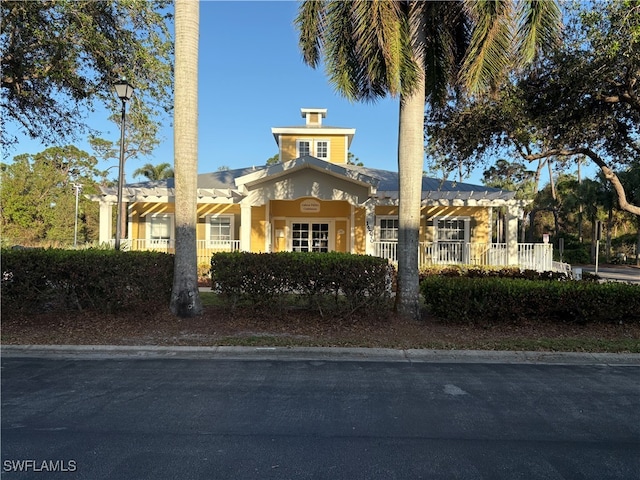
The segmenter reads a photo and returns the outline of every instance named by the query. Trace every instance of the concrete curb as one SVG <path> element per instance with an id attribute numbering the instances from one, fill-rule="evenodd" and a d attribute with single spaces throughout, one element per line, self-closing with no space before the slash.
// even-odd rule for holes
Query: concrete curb
<path id="1" fill-rule="evenodd" d="M 171 358 L 182 359 L 239 360 L 310 361 L 345 361 L 427 363 L 543 364 L 554 365 L 597 365 L 640 366 L 640 354 L 584 353 L 559 352 L 511 351 L 446 350 L 352 348 L 298 347 L 294 348 L 278 347 L 182 346 L 59 345 L 2 345 L 0 349 L 0 357 L 5 358 L 68 358 L 81 360 L 110 359 L 124 358 L 153 359 Z"/>

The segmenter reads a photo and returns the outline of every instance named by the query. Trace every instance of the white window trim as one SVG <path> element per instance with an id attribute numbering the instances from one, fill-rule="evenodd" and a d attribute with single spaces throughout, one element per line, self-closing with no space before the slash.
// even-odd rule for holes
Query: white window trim
<path id="1" fill-rule="evenodd" d="M 327 161 L 329 161 L 331 157 L 331 140 L 324 138 L 319 139 L 305 138 L 301 138 L 296 140 L 296 158 L 302 157 L 300 150 L 300 143 L 305 142 L 309 144 L 309 155 Z M 318 144 L 321 142 L 327 142 L 327 153 L 326 157 L 318 157 Z"/>
<path id="2" fill-rule="evenodd" d="M 393 242 L 393 240 L 381 240 L 381 226 L 382 220 L 398 220 L 398 215 L 376 215 L 375 226 L 375 237 L 376 241 L 381 242 Z M 394 241 L 397 243 L 397 240 Z"/>
<path id="3" fill-rule="evenodd" d="M 470 243 L 470 230 L 471 216 L 437 216 L 433 218 L 433 235 L 434 243 L 439 241 L 438 238 L 438 225 L 439 221 L 444 220 L 464 220 L 464 240 L 443 240 L 443 242 L 453 242 Z"/>
<path id="4" fill-rule="evenodd" d="M 314 142 L 310 139 L 306 139 L 302 138 L 296 140 L 296 158 L 298 158 L 302 156 L 300 152 L 300 143 L 304 142 L 309 144 L 309 155 L 313 155 Z"/>
<path id="5" fill-rule="evenodd" d="M 157 247 L 161 246 L 164 247 L 173 245 L 175 233 L 175 221 L 174 214 L 170 213 L 155 213 L 153 214 L 149 214 L 145 216 L 145 238 L 148 247 Z M 169 240 L 155 239 L 151 239 L 151 224 L 153 218 L 170 218 L 170 223 L 169 232 L 170 236 Z"/>
<path id="6" fill-rule="evenodd" d="M 300 218 L 287 218 L 286 229 L 285 233 L 286 237 L 287 251 L 293 251 L 293 238 L 292 231 L 293 233 L 292 223 L 305 223 L 309 224 L 316 223 L 325 223 L 329 225 L 328 251 L 330 252 L 335 251 L 335 222 L 333 218 L 298 217 Z"/>
<path id="7" fill-rule="evenodd" d="M 331 157 L 330 146 L 331 142 L 327 139 L 318 139 L 320 140 L 315 140 L 314 145 L 314 157 L 322 159 L 326 161 L 329 161 Z M 320 157 L 318 154 L 319 149 L 318 144 L 322 142 L 325 142 L 327 145 L 327 152 L 326 157 Z"/>
<path id="8" fill-rule="evenodd" d="M 206 240 L 207 248 L 218 248 L 221 246 L 231 246 L 235 240 L 235 215 L 231 214 L 210 214 L 205 216 L 206 228 Z M 221 217 L 225 217 L 230 218 L 230 236 L 229 240 L 225 241 L 213 241 L 210 239 L 211 235 L 211 218 L 218 218 Z"/>

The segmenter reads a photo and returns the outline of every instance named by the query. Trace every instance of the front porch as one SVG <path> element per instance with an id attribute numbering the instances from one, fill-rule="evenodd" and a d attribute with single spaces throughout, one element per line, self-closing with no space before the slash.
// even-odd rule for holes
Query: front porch
<path id="1" fill-rule="evenodd" d="M 516 256 L 510 261 L 508 243 L 472 243 L 439 241 L 441 242 L 421 242 L 419 246 L 419 267 L 434 265 L 465 265 L 488 266 L 517 266 L 521 269 L 526 269 L 540 271 L 557 271 L 570 272 L 570 266 L 553 261 L 553 245 L 546 243 L 518 243 Z M 373 242 L 374 255 L 387 259 L 393 263 L 397 263 L 398 256 L 397 247 L 397 242 Z"/>
<path id="2" fill-rule="evenodd" d="M 539 271 L 557 271 L 570 272 L 570 266 L 553 261 L 553 245 L 543 243 L 523 243 L 517 244 L 517 260 L 509 261 L 508 244 L 502 243 L 426 242 L 421 242 L 419 248 L 419 263 L 420 267 L 435 265 L 517 266 L 522 269 L 527 269 Z M 212 254 L 219 252 L 241 251 L 240 240 L 228 241 L 217 241 L 197 240 L 197 252 L 198 264 L 209 264 Z M 123 249 L 143 251 L 148 250 L 174 253 L 174 240 L 122 239 Z M 387 259 L 393 263 L 397 263 L 398 255 L 397 242 L 373 242 L 373 255 Z"/>

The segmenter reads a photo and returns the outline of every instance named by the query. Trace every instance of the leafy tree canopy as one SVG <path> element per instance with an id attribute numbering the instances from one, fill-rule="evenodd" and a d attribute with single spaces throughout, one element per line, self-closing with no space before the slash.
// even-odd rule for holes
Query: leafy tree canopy
<path id="1" fill-rule="evenodd" d="M 25 154 L 16 156 L 11 164 L 1 164 L 3 183 L 0 191 L 3 240 L 22 244 L 36 244 L 56 242 L 70 245 L 74 237 L 75 213 L 75 185 L 81 185 L 82 193 L 79 197 L 79 237 L 83 242 L 93 240 L 97 237 L 98 223 L 98 205 L 85 198 L 85 194 L 97 193 L 96 177 L 102 176 L 96 168 L 97 162 L 96 158 L 72 146 L 49 148 L 35 155 Z"/>
<path id="2" fill-rule="evenodd" d="M 22 133 L 45 142 L 59 145 L 92 131 L 86 120 L 86 114 L 94 109 L 96 104 L 102 103 L 116 113 L 120 106 L 120 101 L 113 92 L 113 82 L 124 76 L 135 86 L 135 94 L 130 109 L 135 112 L 144 106 L 153 117 L 171 109 L 173 45 L 169 28 L 168 0 L 141 0 L 19 1 L 7 0 L 0 3 L 0 12 L 3 18 L 0 39 L 2 101 L 2 124 L 15 124 Z M 3 128 L 0 141 L 4 148 L 18 140 Z"/>
<path id="3" fill-rule="evenodd" d="M 266 161 L 266 165 L 272 165 L 276 164 L 280 162 L 280 157 L 279 153 L 277 153 L 267 159 Z"/>
<path id="4" fill-rule="evenodd" d="M 133 159 L 138 159 L 151 156 L 155 147 L 159 144 L 158 131 L 158 125 L 150 119 L 149 114 L 143 106 L 139 109 L 126 116 L 124 163 Z M 120 140 L 113 141 L 94 136 L 89 136 L 89 143 L 96 154 L 101 158 L 105 160 L 114 162 L 111 168 L 119 166 L 120 146 Z M 114 114 L 109 118 L 120 127 L 121 114 Z"/>
<path id="5" fill-rule="evenodd" d="M 505 149 L 527 161 L 549 158 L 572 159 L 585 156 L 598 165 L 606 178 L 615 188 L 621 208 L 640 215 L 640 207 L 628 200 L 624 190 L 633 186 L 623 184 L 616 173 L 624 172 L 639 154 L 640 98 L 640 0 L 615 1 L 593 5 L 579 5 L 574 17 L 575 23 L 568 28 L 565 44 L 537 65 L 501 88 L 500 95 L 493 98 L 474 98 L 463 101 L 431 116 L 426 129 L 439 149 L 448 152 L 452 163 L 483 164 L 494 154 Z"/>

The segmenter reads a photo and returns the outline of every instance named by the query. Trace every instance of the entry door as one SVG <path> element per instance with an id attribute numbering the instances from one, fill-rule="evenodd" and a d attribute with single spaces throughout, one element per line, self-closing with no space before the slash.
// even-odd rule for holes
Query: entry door
<path id="1" fill-rule="evenodd" d="M 329 223 L 317 223 L 295 222 L 291 224 L 292 244 L 292 250 L 300 252 L 329 252 Z"/>

